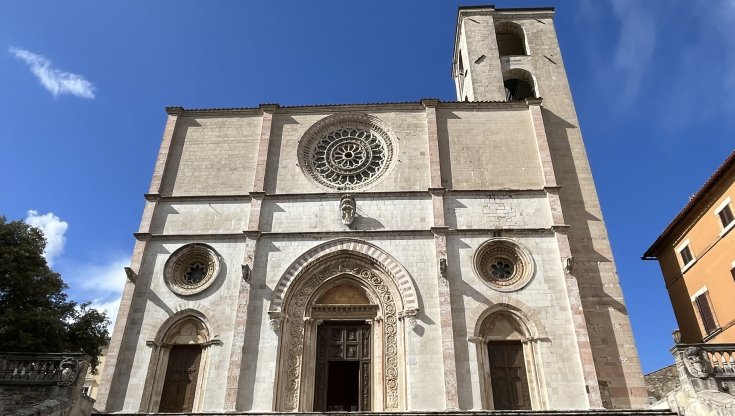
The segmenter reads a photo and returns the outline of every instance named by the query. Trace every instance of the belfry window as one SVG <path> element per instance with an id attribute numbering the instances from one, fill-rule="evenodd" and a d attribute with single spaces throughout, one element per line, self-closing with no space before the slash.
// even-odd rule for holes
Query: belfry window
<path id="1" fill-rule="evenodd" d="M 528 71 L 516 68 L 506 71 L 503 75 L 506 98 L 507 101 L 515 101 L 538 97 L 537 91 L 533 77 Z"/>
<path id="2" fill-rule="evenodd" d="M 525 38 L 523 30 L 519 25 L 511 22 L 500 22 L 495 26 L 497 43 L 499 56 L 520 55 L 527 55 L 527 51 L 525 45 Z"/>

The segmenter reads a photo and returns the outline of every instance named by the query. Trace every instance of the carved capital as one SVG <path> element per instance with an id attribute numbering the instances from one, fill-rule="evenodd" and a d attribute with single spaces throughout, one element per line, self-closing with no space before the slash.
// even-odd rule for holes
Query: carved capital
<path id="1" fill-rule="evenodd" d="M 421 311 L 417 308 L 412 308 L 398 312 L 398 317 L 403 320 L 407 322 L 408 326 L 411 328 L 415 327 L 417 323 L 417 319 Z"/>
<path id="2" fill-rule="evenodd" d="M 277 331 L 280 329 L 282 322 L 285 318 L 285 314 L 281 312 L 275 312 L 271 311 L 273 312 L 268 312 L 269 318 L 270 319 L 269 324 L 272 330 Z"/>

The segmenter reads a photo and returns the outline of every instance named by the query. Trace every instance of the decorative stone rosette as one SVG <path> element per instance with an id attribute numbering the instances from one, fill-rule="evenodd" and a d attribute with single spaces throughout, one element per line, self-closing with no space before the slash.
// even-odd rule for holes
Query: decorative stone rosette
<path id="1" fill-rule="evenodd" d="M 533 259 L 528 251 L 512 240 L 503 238 L 494 238 L 482 244 L 475 253 L 473 265 L 476 274 L 487 284 L 495 290 L 506 292 L 518 290 L 524 287 L 529 283 L 535 272 Z"/>
<path id="2" fill-rule="evenodd" d="M 164 279 L 168 287 L 175 293 L 181 295 L 192 295 L 203 291 L 207 288 L 214 282 L 220 271 L 220 257 L 212 248 L 204 244 L 195 243 L 183 246 L 172 254 L 166 264 L 164 272 Z"/>
<path id="3" fill-rule="evenodd" d="M 318 122 L 308 130 L 300 142 L 298 153 L 299 165 L 308 178 L 324 187 L 337 190 L 350 190 L 366 188 L 378 182 L 392 168 L 397 150 L 397 141 L 395 136 L 387 125 L 375 117 L 366 114 L 348 113 L 330 116 Z"/>

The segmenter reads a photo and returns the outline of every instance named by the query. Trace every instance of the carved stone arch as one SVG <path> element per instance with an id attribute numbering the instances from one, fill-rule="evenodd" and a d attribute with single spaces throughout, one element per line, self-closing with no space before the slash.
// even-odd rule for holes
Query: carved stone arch
<path id="1" fill-rule="evenodd" d="M 198 309 L 204 309 L 210 312 L 208 308 L 201 305 L 195 309 L 191 304 L 197 302 L 185 302 L 174 307 L 174 313 L 164 320 L 157 330 L 153 340 L 146 341 L 146 345 L 152 349 L 141 402 L 140 411 L 149 412 L 158 412 L 165 380 L 169 357 L 173 347 L 180 345 L 200 346 L 201 350 L 197 374 L 196 384 L 197 388 L 193 400 L 193 406 L 192 411 L 197 411 L 201 405 L 200 392 L 205 390 L 201 387 L 206 381 L 205 370 L 208 366 L 209 346 L 222 344 L 217 340 L 213 339 L 213 332 L 205 313 Z"/>
<path id="2" fill-rule="evenodd" d="M 526 34 L 524 28 L 518 23 L 510 21 L 495 21 L 495 27 L 496 37 L 500 34 L 507 34 L 515 36 L 521 44 L 523 50 L 518 53 L 509 53 L 503 54 L 499 44 L 500 55 L 529 55 L 528 44 Z"/>
<path id="3" fill-rule="evenodd" d="M 529 84 L 532 90 L 532 97 L 514 97 L 515 100 L 529 98 L 536 98 L 541 97 L 541 93 L 537 82 L 535 78 L 532 73 L 524 69 L 518 68 L 513 68 L 503 72 L 503 80 L 505 85 L 508 81 L 517 80 Z M 508 86 L 506 84 L 506 89 Z"/>
<path id="4" fill-rule="evenodd" d="M 399 290 L 405 310 L 418 310 L 420 306 L 418 301 L 417 290 L 412 278 L 406 269 L 394 258 L 376 245 L 362 240 L 351 238 L 341 238 L 324 243 L 312 248 L 300 256 L 288 267 L 279 280 L 274 290 L 269 312 L 281 312 L 284 296 L 298 276 L 313 265 L 333 256 L 347 254 L 355 254 L 370 260 L 394 280 Z"/>
<path id="5" fill-rule="evenodd" d="M 524 363 L 526 386 L 522 389 L 527 391 L 527 401 L 531 407 L 526 409 L 539 410 L 547 408 L 549 400 L 544 381 L 539 342 L 548 341 L 547 332 L 538 314 L 522 302 L 509 296 L 501 295 L 491 299 L 490 303 L 478 305 L 470 312 L 468 322 L 474 322 L 469 341 L 475 344 L 476 378 L 472 380 L 480 394 L 479 404 L 483 409 L 496 410 L 494 399 L 494 389 L 492 380 L 494 372 L 491 368 L 489 353 L 500 346 L 515 342 L 518 354 L 523 353 L 520 362 Z M 495 326 L 495 322 L 502 322 L 499 326 Z M 501 328 L 505 325 L 505 333 Z M 500 386 L 506 386 L 501 381 Z M 516 337 L 513 332 L 520 334 Z"/>
<path id="6" fill-rule="evenodd" d="M 346 282 L 364 289 L 371 303 L 375 303 L 374 309 L 364 308 L 345 309 L 344 314 L 329 319 L 344 320 L 343 315 L 372 324 L 373 361 L 371 373 L 375 378 L 371 384 L 370 411 L 401 410 L 405 405 L 405 377 L 404 316 L 415 317 L 418 305 L 413 284 L 406 271 L 391 257 L 373 245 L 354 239 L 342 239 L 323 244 L 311 250 L 292 264 L 282 278 L 274 294 L 270 312 L 272 318 L 276 315 L 283 325 L 274 327 L 279 333 L 280 349 L 276 384 L 275 411 L 312 411 L 314 396 L 314 362 L 316 354 L 314 339 L 321 316 L 315 320 L 310 314 L 317 299 L 326 291 L 325 287 L 332 287 Z"/>
<path id="7" fill-rule="evenodd" d="M 520 324 L 526 328 L 529 339 L 548 339 L 547 332 L 543 323 L 537 313 L 523 302 L 509 296 L 503 295 L 491 298 L 488 304 L 483 303 L 475 307 L 470 313 L 468 322 L 474 322 L 474 328 L 472 328 L 472 333 L 474 337 L 480 337 L 483 323 L 486 318 L 492 314 L 500 311 L 504 311 L 513 315 L 518 319 Z"/>

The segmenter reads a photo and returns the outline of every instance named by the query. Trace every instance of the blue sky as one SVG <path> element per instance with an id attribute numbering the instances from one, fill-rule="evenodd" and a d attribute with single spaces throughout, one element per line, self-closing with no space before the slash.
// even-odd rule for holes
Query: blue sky
<path id="1" fill-rule="evenodd" d="M 487 3 L 467 1 L 321 1 L 252 2 L 128 1 L 4 1 L 0 6 L 0 212 L 9 219 L 24 219 L 49 231 L 51 266 L 63 275 L 74 298 L 114 309 L 134 241 L 131 233 L 137 230 L 165 119 L 164 107 L 172 105 L 194 108 L 255 106 L 273 101 L 283 105 L 415 101 L 425 97 L 455 100 L 450 74 L 456 6 Z M 731 0 L 667 0 L 496 1 L 498 7 L 555 6 L 557 31 L 645 373 L 670 363 L 671 330 L 676 326 L 657 263 L 640 261 L 640 256 L 691 196 L 733 149 L 732 131 L 735 123 L 735 39 L 727 32 L 735 22 L 735 3 Z"/>

